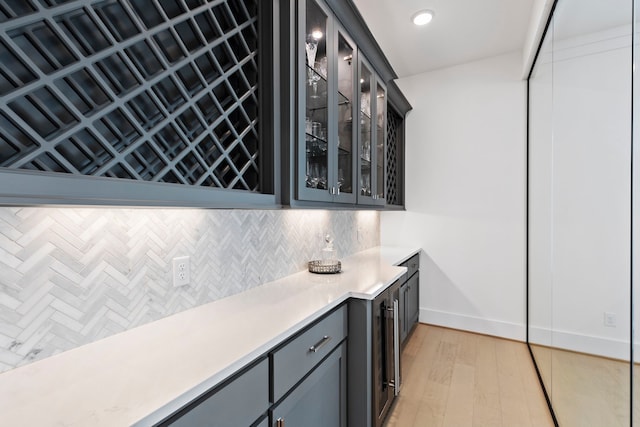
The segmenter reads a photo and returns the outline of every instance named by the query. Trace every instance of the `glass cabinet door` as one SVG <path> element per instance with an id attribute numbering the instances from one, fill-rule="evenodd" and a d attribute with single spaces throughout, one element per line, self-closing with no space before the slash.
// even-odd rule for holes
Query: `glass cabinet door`
<path id="1" fill-rule="evenodd" d="M 331 196 L 329 192 L 329 151 L 328 136 L 329 114 L 328 110 L 329 104 L 328 75 L 329 66 L 328 45 L 327 38 L 329 22 L 327 13 L 314 0 L 306 0 L 306 9 L 304 15 L 304 57 L 303 74 L 299 84 L 303 93 L 304 115 L 304 164 L 299 169 L 304 171 L 305 175 L 298 178 L 303 180 L 299 185 L 299 197 L 303 199 L 316 200 L 330 200 Z"/>
<path id="2" fill-rule="evenodd" d="M 298 47 L 299 63 L 298 85 L 299 115 L 305 115 L 298 120 L 298 199 L 308 201 L 322 201 L 352 204 L 356 202 L 356 190 L 354 186 L 356 179 L 356 161 L 355 150 L 356 131 L 353 127 L 353 119 L 356 108 L 357 49 L 354 42 L 343 31 L 324 3 L 319 0 L 306 0 L 300 5 L 299 36 L 304 45 Z"/>
<path id="3" fill-rule="evenodd" d="M 354 134 L 353 120 L 355 108 L 354 101 L 356 94 L 356 87 L 355 83 L 357 63 L 354 45 L 341 31 L 337 31 L 337 61 L 336 121 L 337 125 L 336 134 L 337 162 L 335 189 L 335 201 L 355 203 L 357 195 L 354 191 L 355 169 L 354 143 L 355 139 Z"/>
<path id="4" fill-rule="evenodd" d="M 360 88 L 359 111 L 360 120 L 358 181 L 359 179 L 358 204 L 377 205 L 384 205 L 385 201 L 386 145 L 386 124 L 387 116 L 386 89 L 372 71 L 371 67 L 362 59 L 360 59 L 359 84 Z"/>
<path id="5" fill-rule="evenodd" d="M 360 113 L 359 158 L 360 169 L 359 172 L 359 192 L 358 203 L 371 203 L 373 199 L 372 194 L 373 181 L 371 164 L 372 164 L 374 140 L 372 110 L 371 98 L 373 83 L 373 75 L 368 66 L 361 61 L 359 85 L 360 83 Z"/>
<path id="6" fill-rule="evenodd" d="M 385 196 L 385 184 L 386 144 L 386 121 L 387 117 L 386 106 L 386 90 L 380 83 L 376 83 L 376 136 L 375 140 L 376 144 L 376 179 L 375 199 L 377 204 L 384 204 Z"/>

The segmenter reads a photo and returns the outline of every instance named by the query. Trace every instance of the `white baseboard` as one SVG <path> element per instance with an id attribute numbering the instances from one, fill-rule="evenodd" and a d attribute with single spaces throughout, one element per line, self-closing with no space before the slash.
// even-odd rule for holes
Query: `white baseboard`
<path id="1" fill-rule="evenodd" d="M 526 338 L 526 329 L 524 324 L 513 323 L 447 312 L 421 308 L 419 316 L 419 322 L 456 329 L 464 330 L 513 340 L 525 342 Z"/>
<path id="2" fill-rule="evenodd" d="M 558 348 L 605 357 L 623 360 L 629 360 L 630 354 L 629 341 L 615 339 L 588 335 L 565 331 L 552 331 L 546 328 L 532 327 L 530 331 L 530 341 L 532 344 L 536 343 L 554 348 Z"/>
<path id="3" fill-rule="evenodd" d="M 548 329 L 533 327 L 530 331 L 530 342 L 557 348 L 622 360 L 629 360 L 629 341 L 580 334 L 566 331 L 552 331 Z M 454 313 L 420 308 L 419 322 L 440 326 L 526 342 L 526 326 L 522 324 L 500 321 Z M 638 351 L 638 343 L 635 350 Z"/>

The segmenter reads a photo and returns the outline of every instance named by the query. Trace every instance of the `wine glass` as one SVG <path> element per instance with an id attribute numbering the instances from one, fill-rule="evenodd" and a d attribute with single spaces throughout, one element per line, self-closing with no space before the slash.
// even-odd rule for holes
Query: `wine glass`
<path id="1" fill-rule="evenodd" d="M 318 46 L 318 40 L 314 38 L 310 35 L 308 35 L 306 40 L 305 47 L 307 63 L 307 67 L 308 81 L 311 86 L 315 72 L 313 70 L 315 63 L 315 59 L 317 54 Z"/>

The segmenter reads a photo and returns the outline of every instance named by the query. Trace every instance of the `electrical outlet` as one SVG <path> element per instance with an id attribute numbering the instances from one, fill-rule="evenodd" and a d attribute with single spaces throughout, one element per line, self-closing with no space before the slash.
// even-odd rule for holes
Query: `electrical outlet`
<path id="1" fill-rule="evenodd" d="M 176 287 L 187 285 L 190 283 L 190 259 L 187 255 L 186 256 L 173 258 L 172 262 L 173 280 L 173 286 Z"/>
<path id="2" fill-rule="evenodd" d="M 609 327 L 616 327 L 616 315 L 615 313 L 605 312 L 604 315 L 604 326 Z"/>

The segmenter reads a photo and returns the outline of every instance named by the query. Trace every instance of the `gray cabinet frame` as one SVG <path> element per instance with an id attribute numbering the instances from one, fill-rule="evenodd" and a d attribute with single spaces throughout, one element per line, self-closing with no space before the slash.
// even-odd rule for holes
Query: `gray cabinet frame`
<path id="1" fill-rule="evenodd" d="M 382 82 L 380 77 L 374 72 L 374 68 L 364 57 L 360 56 L 358 64 L 358 76 L 361 76 L 362 69 L 363 65 L 371 72 L 370 91 L 372 99 L 370 99 L 370 112 L 372 123 L 371 136 L 371 157 L 370 161 L 371 167 L 371 196 L 362 195 L 359 190 L 357 200 L 358 205 L 376 206 L 385 206 L 385 198 L 378 198 L 377 194 L 379 191 L 378 184 L 378 169 L 377 171 L 378 153 L 377 146 L 378 142 L 376 125 L 376 121 L 378 112 L 376 97 L 378 85 L 384 90 L 386 100 L 387 96 L 386 85 Z M 387 157 L 386 125 L 387 121 L 385 116 L 382 132 L 384 140 L 383 158 L 383 194 L 386 194 L 386 155 Z M 358 136 L 358 153 L 357 158 L 358 162 L 357 171 L 358 176 L 357 183 L 361 182 L 361 162 L 363 157 L 362 146 L 360 138 Z M 357 101 L 359 119 L 362 107 L 362 99 L 359 95 Z"/>
<path id="2" fill-rule="evenodd" d="M 331 136 L 337 136 L 338 113 L 337 109 L 338 45 L 339 34 L 343 36 L 354 49 L 353 63 L 357 64 L 358 52 L 357 46 L 333 15 L 333 13 L 322 0 L 313 0 L 327 17 L 327 30 L 326 39 L 329 74 L 327 83 L 328 95 L 328 154 L 328 189 L 307 188 L 305 184 L 306 154 L 305 149 L 305 129 L 303 120 L 306 114 L 306 82 L 305 47 L 303 42 L 306 36 L 306 0 L 296 2 L 296 38 L 294 43 L 296 79 L 295 108 L 297 115 L 294 120 L 295 128 L 294 150 L 297 156 L 295 179 L 296 200 L 352 204 L 356 202 L 355 184 L 356 180 L 355 174 L 357 151 L 357 136 L 355 126 L 352 130 L 352 143 L 351 180 L 354 184 L 353 193 L 338 193 L 333 190 L 337 188 L 338 148 Z M 352 108 L 352 117 L 356 117 L 356 106 L 354 101 Z M 357 77 L 355 71 L 352 76 L 354 89 L 356 85 Z"/>
<path id="3" fill-rule="evenodd" d="M 353 186 L 358 188 L 355 202 L 348 202 L 344 199 L 327 196 L 307 197 L 303 200 L 299 195 L 298 184 L 304 181 L 304 164 L 298 154 L 299 142 L 302 136 L 299 130 L 304 113 L 299 101 L 301 91 L 299 87 L 301 76 L 299 56 L 304 57 L 304 47 L 300 42 L 303 36 L 298 29 L 301 25 L 299 9 L 305 1 L 287 0 L 279 0 L 278 21 L 281 30 L 279 49 L 282 61 L 278 70 L 281 82 L 280 93 L 281 98 L 280 135 L 279 165 L 282 171 L 278 184 L 280 203 L 287 206 L 332 209 L 386 209 L 385 201 L 381 199 L 375 202 L 372 198 L 362 199 L 359 195 L 359 163 L 354 168 L 357 176 Z M 404 117 L 412 107 L 393 81 L 398 77 L 374 38 L 352 0 L 323 0 L 327 10 L 335 20 L 335 25 L 342 29 L 348 29 L 348 33 L 341 33 L 349 36 L 357 49 L 358 64 L 364 57 L 370 66 L 372 72 L 387 91 L 388 103 L 393 103 L 396 110 Z M 359 130 L 354 122 L 355 142 L 359 148 Z M 356 99 L 357 109 L 355 113 L 359 116 L 360 100 Z M 401 209 L 404 207 L 392 206 L 391 209 Z M 358 163 L 359 154 L 353 156 Z M 299 24 L 292 27 L 289 23 Z"/>
<path id="4" fill-rule="evenodd" d="M 278 0 L 257 2 L 260 25 L 258 37 L 259 49 L 258 79 L 259 83 L 259 165 L 259 192 L 226 189 L 222 188 L 176 184 L 47 172 L 36 172 L 24 169 L 0 168 L 0 205 L 96 205 L 141 206 L 210 207 L 221 208 L 235 207 L 248 208 L 265 208 L 278 206 L 277 186 L 279 182 L 279 163 L 275 150 L 274 141 L 280 141 L 279 122 L 275 118 L 280 107 L 278 66 L 280 62 L 279 37 L 276 16 L 279 5 Z M 10 29 L 25 21 L 30 21 L 31 17 L 8 22 L 1 24 Z M 182 14 L 180 19 L 194 19 L 202 7 Z M 94 62 L 93 57 L 79 59 L 75 67 Z M 69 6 L 57 6 L 56 11 L 79 8 L 77 3 Z M 121 106 L 122 101 L 116 98 L 112 105 Z M 223 111 L 220 116 L 228 116 L 230 111 Z M 48 77 L 43 77 L 43 83 L 50 83 Z M 228 158 L 227 152 L 220 155 Z M 87 6 L 93 3 L 87 0 Z M 141 38 L 144 34 L 135 37 Z"/>
<path id="5" fill-rule="evenodd" d="M 395 129 L 395 141 L 387 139 L 387 151 L 392 150 L 391 144 L 395 144 L 395 171 L 394 182 L 395 198 L 390 195 L 390 186 L 387 181 L 387 189 L 385 210 L 405 210 L 405 180 L 406 150 L 405 146 L 406 128 L 406 120 L 408 115 L 412 108 L 406 97 L 402 93 L 395 82 L 391 81 L 387 86 L 388 115 L 396 115 L 401 121 Z M 391 124 L 387 121 L 388 135 Z M 388 180 L 390 176 L 389 170 L 386 175 Z"/>

